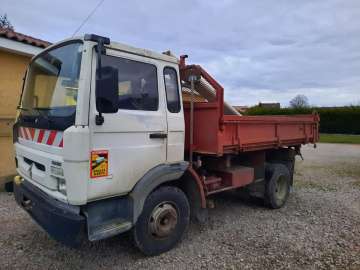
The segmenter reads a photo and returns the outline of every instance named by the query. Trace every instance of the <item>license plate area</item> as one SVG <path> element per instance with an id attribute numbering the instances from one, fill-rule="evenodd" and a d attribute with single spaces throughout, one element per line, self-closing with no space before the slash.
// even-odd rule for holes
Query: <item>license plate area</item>
<path id="1" fill-rule="evenodd" d="M 37 183 L 51 190 L 57 190 L 58 186 L 58 182 L 56 178 L 51 175 L 51 169 L 50 171 L 51 162 L 55 156 L 44 152 L 28 148 L 18 144 L 16 144 L 16 155 L 18 162 L 18 170 L 20 175 L 31 182 Z"/>

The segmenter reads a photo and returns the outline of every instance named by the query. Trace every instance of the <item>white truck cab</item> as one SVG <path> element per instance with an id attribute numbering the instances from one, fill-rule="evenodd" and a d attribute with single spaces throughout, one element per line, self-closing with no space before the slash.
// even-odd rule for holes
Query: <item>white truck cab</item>
<path id="1" fill-rule="evenodd" d="M 112 236 L 132 228 L 142 212 L 145 200 L 154 187 L 159 186 L 163 182 L 180 178 L 188 166 L 184 159 L 184 116 L 182 102 L 178 61 L 175 57 L 135 48 L 112 42 L 107 38 L 94 35 L 86 35 L 82 38 L 74 38 L 52 45 L 31 60 L 25 79 L 19 112 L 14 129 L 14 141 L 18 176 L 15 182 L 15 195 L 18 203 L 24 207 L 38 223 L 44 227 L 54 238 L 70 245 L 77 244 L 81 232 L 86 232 L 90 240 L 98 240 Z M 177 226 L 176 206 L 169 204 L 164 209 L 155 213 L 155 219 L 173 219 L 171 227 Z M 154 233 L 165 234 L 158 229 L 153 226 Z M 153 252 L 142 249 L 147 255 Z M 161 248 L 157 252 L 165 251 Z"/>

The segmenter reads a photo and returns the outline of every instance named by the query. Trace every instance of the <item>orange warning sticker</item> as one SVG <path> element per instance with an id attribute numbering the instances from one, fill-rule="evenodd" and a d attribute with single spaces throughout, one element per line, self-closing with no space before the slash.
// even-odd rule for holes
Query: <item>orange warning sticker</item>
<path id="1" fill-rule="evenodd" d="M 97 150 L 91 152 L 90 167 L 90 177 L 93 178 L 108 176 L 108 151 L 106 150 Z"/>

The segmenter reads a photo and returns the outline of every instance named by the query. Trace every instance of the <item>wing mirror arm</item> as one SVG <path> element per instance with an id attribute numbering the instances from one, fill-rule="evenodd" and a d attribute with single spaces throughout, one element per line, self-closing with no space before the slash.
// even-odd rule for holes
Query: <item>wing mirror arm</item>
<path id="1" fill-rule="evenodd" d="M 108 65 L 102 66 L 102 55 L 106 55 L 106 50 L 105 45 L 110 44 L 110 39 L 106 37 L 102 37 L 97 35 L 92 34 L 88 34 L 84 36 L 84 40 L 96 42 L 95 50 L 97 54 L 96 79 L 96 85 L 95 89 L 96 95 L 96 109 L 98 113 L 95 117 L 95 121 L 96 125 L 102 125 L 104 121 L 103 113 L 116 113 L 118 110 L 118 72 L 117 68 Z"/>
<path id="2" fill-rule="evenodd" d="M 97 67 L 96 72 L 97 80 L 101 80 L 101 66 L 101 55 L 106 53 L 106 51 L 104 46 L 104 42 L 101 38 L 98 42 L 98 45 L 96 45 L 95 50 L 97 53 Z M 97 115 L 95 117 L 95 124 L 98 125 L 102 125 L 104 122 L 104 118 L 101 111 L 99 111 Z"/>

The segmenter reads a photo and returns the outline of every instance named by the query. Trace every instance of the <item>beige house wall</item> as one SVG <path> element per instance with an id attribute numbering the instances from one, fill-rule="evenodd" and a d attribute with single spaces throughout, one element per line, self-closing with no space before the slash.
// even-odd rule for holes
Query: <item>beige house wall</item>
<path id="1" fill-rule="evenodd" d="M 0 50 L 0 189 L 5 180 L 15 174 L 15 169 L 12 139 L 12 125 L 13 125 L 22 85 L 22 79 L 25 73 L 26 67 L 30 60 L 30 56 L 19 55 L 11 52 Z"/>

